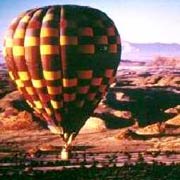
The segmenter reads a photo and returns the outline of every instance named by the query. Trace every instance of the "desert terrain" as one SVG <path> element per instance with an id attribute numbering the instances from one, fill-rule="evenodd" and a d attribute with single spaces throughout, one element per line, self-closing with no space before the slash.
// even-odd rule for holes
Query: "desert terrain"
<path id="1" fill-rule="evenodd" d="M 112 84 L 107 94 L 99 104 L 90 118 L 88 119 L 73 143 L 72 152 L 72 156 L 68 162 L 62 162 L 60 158 L 60 150 L 62 146 L 62 141 L 58 135 L 51 134 L 46 125 L 33 115 L 33 110 L 29 108 L 8 77 L 5 64 L 0 64 L 0 159 L 0 177 L 4 175 L 9 176 L 14 174 L 25 173 L 32 177 L 34 172 L 57 172 L 69 169 L 73 172 L 72 168 L 79 168 L 83 166 L 87 168 L 96 166 L 100 168 L 109 167 L 119 167 L 124 168 L 128 165 L 138 164 L 140 162 L 146 163 L 147 167 L 154 163 L 161 167 L 168 167 L 173 165 L 172 171 L 177 171 L 173 174 L 174 179 L 180 175 L 179 165 L 180 161 L 180 60 L 173 58 L 156 57 L 155 60 L 148 62 L 138 62 L 126 60 L 122 61 L 118 69 L 116 77 L 116 82 Z M 165 174 L 167 179 L 171 179 L 172 175 Z M 146 172 L 144 165 L 139 168 Z M 124 175 L 118 176 L 126 179 Z M 129 172 L 126 168 L 124 172 Z"/>

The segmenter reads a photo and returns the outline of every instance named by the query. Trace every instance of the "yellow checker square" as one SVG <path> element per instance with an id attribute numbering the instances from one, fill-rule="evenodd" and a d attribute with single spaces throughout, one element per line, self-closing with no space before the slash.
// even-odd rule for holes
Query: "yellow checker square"
<path id="1" fill-rule="evenodd" d="M 41 28 L 40 35 L 40 37 L 58 37 L 59 35 L 58 29 L 54 28 L 47 28 L 43 27 L 45 28 Z"/>
<path id="2" fill-rule="evenodd" d="M 25 33 L 25 29 L 17 29 L 14 34 L 13 38 L 24 38 Z"/>
<path id="3" fill-rule="evenodd" d="M 62 103 L 58 101 L 52 100 L 50 101 L 52 106 L 54 109 L 58 109 L 62 107 Z"/>
<path id="4" fill-rule="evenodd" d="M 43 22 L 50 21 L 52 21 L 54 18 L 54 14 L 49 14 L 51 13 L 47 14 L 46 15 L 43 19 Z"/>
<path id="5" fill-rule="evenodd" d="M 15 80 L 15 82 L 18 88 L 20 88 L 24 87 L 24 83 L 19 79 Z"/>
<path id="6" fill-rule="evenodd" d="M 31 17 L 28 15 L 27 15 L 23 17 L 20 22 L 27 23 L 30 19 Z"/>
<path id="7" fill-rule="evenodd" d="M 34 11 L 36 12 L 32 15 L 35 17 L 39 17 L 41 15 L 42 11 L 42 9 L 37 10 L 39 9 L 36 10 L 38 11 Z"/>
<path id="8" fill-rule="evenodd" d="M 34 101 L 34 103 L 36 107 L 36 108 L 41 109 L 43 108 L 42 103 L 39 101 Z"/>
<path id="9" fill-rule="evenodd" d="M 57 95 L 62 93 L 62 87 L 61 86 L 55 87 L 51 86 L 47 86 L 48 93 L 51 95 Z"/>
<path id="10" fill-rule="evenodd" d="M 25 36 L 24 46 L 26 47 L 37 46 L 40 44 L 40 38 L 36 37 L 31 37 Z"/>
<path id="11" fill-rule="evenodd" d="M 59 54 L 59 46 L 53 45 L 40 45 L 40 51 L 42 55 L 52 55 Z"/>
<path id="12" fill-rule="evenodd" d="M 30 76 L 28 72 L 26 71 L 19 71 L 18 74 L 21 80 L 24 81 L 30 80 Z"/>
<path id="13" fill-rule="evenodd" d="M 33 87 L 25 87 L 26 90 L 29 95 L 34 95 L 36 93 Z"/>
<path id="14" fill-rule="evenodd" d="M 24 56 L 25 54 L 25 50 L 23 46 L 13 46 L 13 55 L 16 56 Z"/>
<path id="15" fill-rule="evenodd" d="M 12 47 L 13 45 L 13 39 L 8 37 L 6 37 L 5 40 L 5 47 Z"/>
<path id="16" fill-rule="evenodd" d="M 49 71 L 43 70 L 43 74 L 45 79 L 48 80 L 56 80 L 61 79 L 61 71 Z"/>
<path id="17" fill-rule="evenodd" d="M 76 36 L 60 36 L 60 45 L 78 45 L 78 37 Z"/>
<path id="18" fill-rule="evenodd" d="M 46 113 L 51 116 L 53 113 L 51 109 L 49 108 L 45 108 Z"/>
<path id="19" fill-rule="evenodd" d="M 72 87 L 77 86 L 78 82 L 77 78 L 70 78 L 72 79 L 63 78 L 63 87 Z"/>
<path id="20" fill-rule="evenodd" d="M 4 47 L 3 48 L 3 56 L 6 57 L 7 55 L 6 49 L 8 48 Z M 11 47 L 10 46 L 10 48 L 11 48 Z"/>
<path id="21" fill-rule="evenodd" d="M 38 80 L 32 79 L 32 83 L 35 88 L 41 88 L 46 86 L 46 84 L 44 80 L 42 79 Z"/>
<path id="22" fill-rule="evenodd" d="M 9 71 L 9 75 L 12 80 L 15 80 L 15 78 L 12 71 Z"/>

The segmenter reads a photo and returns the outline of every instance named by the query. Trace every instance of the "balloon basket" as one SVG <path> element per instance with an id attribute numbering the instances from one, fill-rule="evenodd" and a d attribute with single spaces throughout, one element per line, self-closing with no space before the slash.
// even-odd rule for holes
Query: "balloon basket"
<path id="1" fill-rule="evenodd" d="M 70 157 L 70 150 L 69 150 L 66 148 L 62 148 L 61 153 L 61 159 L 64 161 L 68 161 Z"/>
<path id="2" fill-rule="evenodd" d="M 71 146 L 75 133 L 71 133 L 69 136 L 67 133 L 64 133 L 62 136 L 65 144 L 64 145 L 61 151 L 61 159 L 64 161 L 68 161 L 71 155 Z"/>

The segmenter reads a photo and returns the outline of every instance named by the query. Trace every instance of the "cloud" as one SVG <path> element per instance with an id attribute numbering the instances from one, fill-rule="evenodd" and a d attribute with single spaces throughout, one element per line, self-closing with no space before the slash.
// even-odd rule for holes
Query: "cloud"
<path id="1" fill-rule="evenodd" d="M 139 49 L 131 45 L 131 43 L 124 41 L 122 43 L 122 50 L 124 54 L 126 54 L 138 52 L 141 51 Z"/>

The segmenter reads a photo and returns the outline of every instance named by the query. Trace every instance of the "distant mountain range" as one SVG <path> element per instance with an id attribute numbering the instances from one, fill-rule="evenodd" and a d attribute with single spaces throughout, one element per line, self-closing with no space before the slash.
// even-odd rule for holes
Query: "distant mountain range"
<path id="1" fill-rule="evenodd" d="M 159 56 L 176 57 L 180 57 L 180 44 L 172 43 L 173 44 L 155 43 L 132 43 L 124 41 L 122 43 L 122 59 L 135 60 L 144 61 L 152 60 L 155 56 Z"/>
<path id="2" fill-rule="evenodd" d="M 155 43 L 133 43 L 125 41 L 123 41 L 122 44 L 122 59 L 124 60 L 128 60 L 145 61 L 149 61 L 155 59 L 153 58 L 157 56 L 176 57 L 180 57 L 180 44 L 172 43 L 173 44 Z M 0 49 L 0 63 L 4 62 L 3 61 L 2 52 Z"/>

